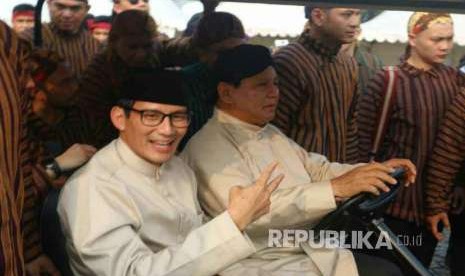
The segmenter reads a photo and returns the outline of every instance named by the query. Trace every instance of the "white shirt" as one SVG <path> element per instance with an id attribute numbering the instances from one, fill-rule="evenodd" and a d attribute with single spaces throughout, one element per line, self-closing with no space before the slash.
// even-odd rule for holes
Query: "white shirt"
<path id="1" fill-rule="evenodd" d="M 354 168 L 355 166 L 329 162 L 323 155 L 308 153 L 271 124 L 260 127 L 246 123 L 216 108 L 214 115 L 209 121 L 189 142 L 181 155 L 195 172 L 199 185 L 199 197 L 202 207 L 210 216 L 218 216 L 227 208 L 229 189 L 235 185 L 249 185 L 255 181 L 266 166 L 275 161 L 280 162 L 271 179 L 282 173 L 286 176 L 271 198 L 271 211 L 247 227 L 246 231 L 257 249 L 257 253 L 247 260 L 240 263 L 255 268 L 256 274 L 249 271 L 247 275 L 260 275 L 260 269 L 271 269 L 278 275 L 341 275 L 336 272 L 346 275 L 358 275 L 353 257 L 348 250 L 330 249 L 315 250 L 305 249 L 311 258 L 306 256 L 300 247 L 292 248 L 268 248 L 269 229 L 307 229 L 318 222 L 324 216 L 336 208 L 336 204 L 330 180 Z"/>
<path id="2" fill-rule="evenodd" d="M 76 275 L 212 275 L 253 253 L 255 249 L 248 239 L 237 229 L 228 212 L 224 212 L 216 218 L 203 225 L 204 217 L 197 200 L 197 187 L 193 173 L 179 158 L 174 157 L 159 168 L 136 155 L 121 139 L 117 139 L 101 150 L 82 168 L 72 176 L 61 192 L 58 210 L 65 235 L 72 269 Z"/>

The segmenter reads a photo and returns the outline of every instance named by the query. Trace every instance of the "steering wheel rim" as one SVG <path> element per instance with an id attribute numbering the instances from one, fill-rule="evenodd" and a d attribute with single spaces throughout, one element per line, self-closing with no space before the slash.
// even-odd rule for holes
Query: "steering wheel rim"
<path id="1" fill-rule="evenodd" d="M 344 214 L 348 213 L 359 217 L 367 216 L 371 217 L 375 215 L 375 211 L 387 206 L 391 201 L 395 199 L 403 181 L 405 174 L 405 169 L 402 168 L 398 168 L 390 175 L 397 180 L 397 184 L 391 185 L 389 192 L 382 193 L 381 195 L 377 196 L 367 193 L 362 193 L 350 198 L 341 204 L 337 209 L 323 217 L 317 225 L 313 229 L 316 233 L 316 238 L 318 238 L 318 233 L 322 230 L 329 229 L 340 221 L 340 217 Z"/>

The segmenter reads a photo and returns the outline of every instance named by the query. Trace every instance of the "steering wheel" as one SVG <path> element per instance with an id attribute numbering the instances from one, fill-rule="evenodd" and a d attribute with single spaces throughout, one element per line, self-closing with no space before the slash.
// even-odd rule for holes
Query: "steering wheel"
<path id="1" fill-rule="evenodd" d="M 390 185 L 390 191 L 386 192 L 383 192 L 378 196 L 368 193 L 361 193 L 347 200 L 343 203 L 334 211 L 326 215 L 313 229 L 316 233 L 315 237 L 317 238 L 321 230 L 330 229 L 334 226 L 339 224 L 341 220 L 341 216 L 349 214 L 349 215 L 358 217 L 367 222 L 376 217 L 381 217 L 390 202 L 394 200 L 404 180 L 405 174 L 406 172 L 404 168 L 396 168 L 394 172 L 389 175 L 396 179 L 397 183 L 393 185 Z"/>

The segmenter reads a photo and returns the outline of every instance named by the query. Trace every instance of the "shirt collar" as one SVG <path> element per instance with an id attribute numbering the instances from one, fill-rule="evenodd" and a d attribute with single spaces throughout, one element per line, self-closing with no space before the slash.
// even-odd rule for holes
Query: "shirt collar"
<path id="1" fill-rule="evenodd" d="M 228 124 L 226 125 L 231 126 L 227 129 L 237 135 L 246 135 L 250 139 L 260 139 L 264 137 L 269 133 L 270 126 L 271 125 L 267 124 L 263 127 L 262 127 L 245 122 L 217 108 L 215 108 L 213 117 L 219 122 L 223 124 Z"/>
<path id="2" fill-rule="evenodd" d="M 304 46 L 305 49 L 315 52 L 323 58 L 331 62 L 337 61 L 337 59 L 341 45 L 337 47 L 333 48 L 329 47 L 324 43 L 316 39 L 311 36 L 308 30 L 302 33 L 298 40 L 299 43 Z"/>
<path id="3" fill-rule="evenodd" d="M 158 180 L 160 178 L 161 174 L 164 170 L 165 164 L 160 165 L 162 166 L 155 165 L 147 161 L 140 157 L 120 138 L 118 138 L 115 143 L 116 151 L 123 163 L 124 163 L 132 169 L 146 175 L 150 177 L 154 177 Z"/>
<path id="4" fill-rule="evenodd" d="M 408 74 L 415 77 L 424 74 L 428 75 L 435 78 L 439 78 L 439 71 L 441 67 L 441 64 L 434 66 L 428 70 L 417 68 L 407 62 L 407 60 L 403 60 L 399 67 Z"/>

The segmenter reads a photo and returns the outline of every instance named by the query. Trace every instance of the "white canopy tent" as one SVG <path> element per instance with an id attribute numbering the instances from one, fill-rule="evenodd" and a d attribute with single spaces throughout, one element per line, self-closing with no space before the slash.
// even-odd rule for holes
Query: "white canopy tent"
<path id="1" fill-rule="evenodd" d="M 304 9 L 302 6 L 282 5 L 277 5 L 246 3 L 221 2 L 216 11 L 222 11 L 229 12 L 237 16 L 242 22 L 246 31 L 249 36 L 255 36 L 290 37 L 294 37 L 299 35 L 303 29 L 306 20 L 304 16 Z M 189 2 L 182 7 L 184 14 L 189 18 L 194 14 L 202 11 L 202 5 L 197 2 Z"/>
<path id="2" fill-rule="evenodd" d="M 181 9 L 170 0 L 151 0 L 151 13 L 160 25 L 160 30 L 168 35 L 173 36 L 176 30 L 182 30 L 184 29 L 189 18 L 188 16 L 182 13 Z M 8 23 L 11 23 L 11 16 L 13 7 L 20 3 L 28 3 L 34 5 L 36 4 L 37 0 L 1 0 L 0 19 Z M 96 16 L 99 15 L 111 15 L 113 5 L 111 0 L 88 0 L 91 7 L 89 12 Z M 41 19 L 45 22 L 49 22 L 49 16 L 47 6 L 45 2 Z"/>
<path id="3" fill-rule="evenodd" d="M 408 20 L 412 12 L 396 11 L 385 11 L 370 21 L 363 24 L 362 27 L 362 32 L 361 39 L 368 41 L 384 42 L 395 43 L 406 43 L 408 38 L 407 35 L 407 28 Z M 461 14 L 452 14 L 454 22 L 455 36 L 454 40 L 458 45 L 465 46 L 465 32 L 463 28 L 465 25 L 465 15 Z"/>

